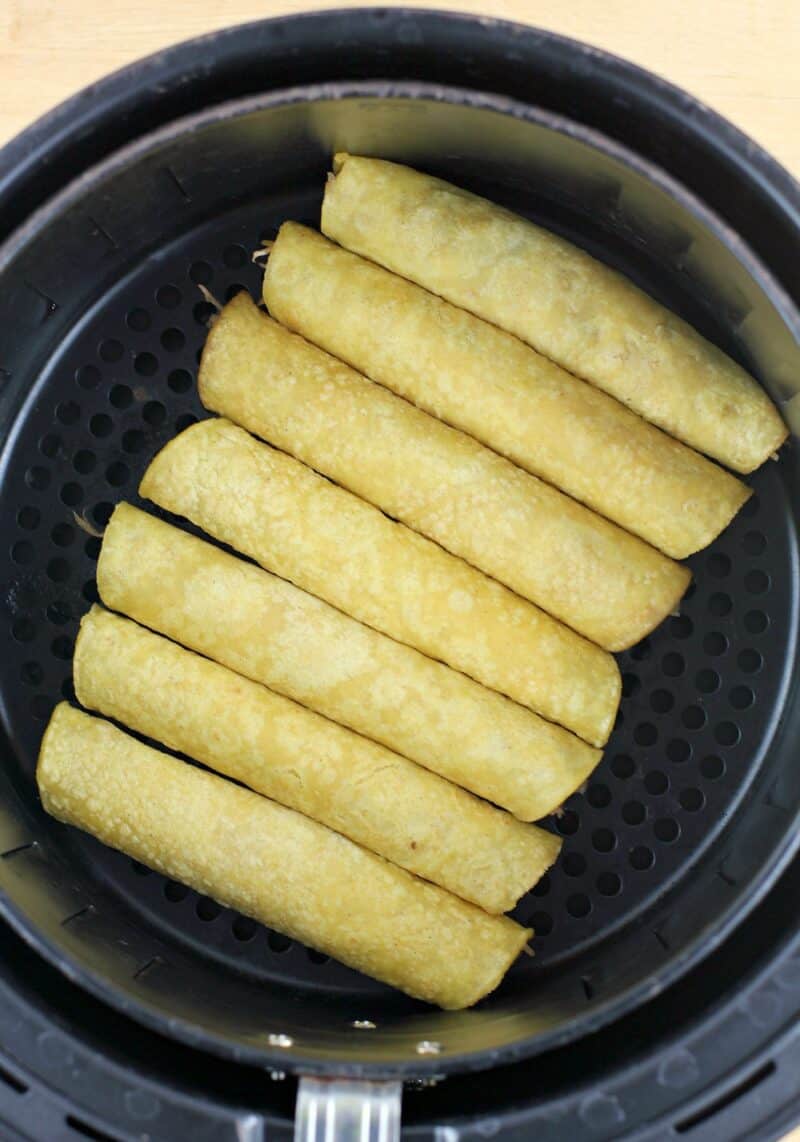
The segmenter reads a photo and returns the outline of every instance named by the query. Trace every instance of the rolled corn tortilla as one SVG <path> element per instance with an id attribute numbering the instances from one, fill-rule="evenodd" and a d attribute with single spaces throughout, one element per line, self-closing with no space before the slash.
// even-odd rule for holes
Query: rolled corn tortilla
<path id="1" fill-rule="evenodd" d="M 729 473 L 661 431 L 611 397 L 563 370 L 515 337 L 377 265 L 333 243 L 307 227 L 286 222 L 272 248 L 264 277 L 264 298 L 272 315 L 281 323 L 433 415 L 462 430 L 674 558 L 683 558 L 712 542 L 751 494 L 749 488 Z"/>
<path id="2" fill-rule="evenodd" d="M 74 670 L 76 697 L 85 706 L 158 741 L 347 836 L 372 851 L 494 914 L 510 910 L 557 858 L 561 842 L 551 833 L 520 821 L 399 755 L 289 700 L 122 617 L 95 605 L 82 621 L 75 649 Z"/>
<path id="3" fill-rule="evenodd" d="M 460 432 L 431 417 L 271 320 L 242 292 L 225 307 L 209 333 L 199 372 L 201 402 L 284 450 L 487 573 L 607 650 L 621 650 L 637 642 L 675 609 L 690 580 L 688 570 Z"/>
<path id="4" fill-rule="evenodd" d="M 740 472 L 751 472 L 777 450 L 787 437 L 787 429 L 766 392 L 736 363 L 687 324 L 619 274 L 564 239 L 488 201 L 442 181 L 394 163 L 342 154 L 334 159 L 335 174 L 326 187 L 321 227 L 330 238 L 524 340 L 538 351 L 617 399 L 673 436 Z"/>
<path id="5" fill-rule="evenodd" d="M 37 782 L 45 810 L 56 818 L 84 830 L 136 860 L 408 994 L 447 1009 L 469 1007 L 495 988 L 532 934 L 505 916 L 490 916 L 473 905 L 406 872 L 315 821 L 266 798 L 145 745 L 109 723 L 62 703 L 56 708 L 45 733 L 37 766 Z"/>
<path id="6" fill-rule="evenodd" d="M 572 734 L 446 666 L 363 625 L 281 579 L 124 503 L 116 508 L 105 531 L 97 572 L 98 593 L 105 604 L 186 646 L 373 739 L 528 821 L 551 812 L 584 781 L 600 759 L 600 752 Z"/>
<path id="7" fill-rule="evenodd" d="M 209 534 L 351 616 L 509 696 L 598 746 L 606 742 L 614 721 L 620 694 L 620 675 L 613 657 L 496 582 L 344 489 L 337 487 L 292 457 L 270 448 L 227 420 L 215 418 L 195 424 L 166 445 L 147 468 L 139 493 L 173 513 L 185 516 Z"/>

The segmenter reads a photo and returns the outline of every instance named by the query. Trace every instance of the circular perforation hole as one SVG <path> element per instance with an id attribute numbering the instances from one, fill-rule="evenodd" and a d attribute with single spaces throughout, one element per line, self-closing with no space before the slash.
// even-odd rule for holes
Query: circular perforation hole
<path id="1" fill-rule="evenodd" d="M 73 653 L 74 645 L 72 639 L 65 635 L 59 635 L 51 642 L 51 651 L 56 658 L 66 662 L 71 659 Z"/>
<path id="2" fill-rule="evenodd" d="M 163 890 L 164 895 L 167 900 L 173 903 L 178 903 L 186 899 L 190 893 L 190 889 L 186 886 L 174 880 L 167 880 L 164 885 Z"/>
<path id="3" fill-rule="evenodd" d="M 155 296 L 157 304 L 162 308 L 166 310 L 172 310 L 176 308 L 181 304 L 182 298 L 180 290 L 173 284 L 165 284 L 158 289 Z"/>
<path id="4" fill-rule="evenodd" d="M 575 834 L 578 830 L 580 822 L 577 813 L 573 810 L 567 809 L 557 816 L 555 820 L 556 828 L 561 834 L 566 836 Z"/>
<path id="5" fill-rule="evenodd" d="M 640 688 L 641 684 L 637 675 L 631 672 L 624 671 L 621 675 L 622 696 L 626 697 L 630 697 L 636 693 Z"/>
<path id="6" fill-rule="evenodd" d="M 97 461 L 95 453 L 87 449 L 80 449 L 75 454 L 73 458 L 73 466 L 78 473 L 85 476 L 94 470 Z"/>
<path id="7" fill-rule="evenodd" d="M 551 886 L 551 880 L 549 874 L 544 874 L 531 890 L 533 894 L 538 897 L 544 897 L 550 892 Z"/>
<path id="8" fill-rule="evenodd" d="M 144 404 L 142 411 L 142 416 L 146 423 L 153 427 L 160 427 L 164 422 L 166 418 L 166 408 L 160 401 L 152 400 Z"/>
<path id="9" fill-rule="evenodd" d="M 694 625 L 691 619 L 688 615 L 680 615 L 670 619 L 670 634 L 675 638 L 681 640 L 685 640 L 689 638 L 693 632 Z"/>
<path id="10" fill-rule="evenodd" d="M 28 487 L 36 491 L 42 491 L 46 490 L 50 483 L 50 474 L 47 468 L 37 465 L 33 465 L 26 470 L 25 477 L 25 481 Z"/>
<path id="11" fill-rule="evenodd" d="M 158 372 L 158 360 L 154 354 L 145 351 L 137 354 L 134 360 L 134 370 L 139 376 L 146 377 L 152 377 Z"/>
<path id="12" fill-rule="evenodd" d="M 646 815 L 646 810 L 644 805 L 638 801 L 632 800 L 624 803 L 622 807 L 622 817 L 625 823 L 631 826 L 636 826 L 640 825 L 644 822 Z"/>
<path id="13" fill-rule="evenodd" d="M 650 695 L 650 705 L 653 711 L 657 714 L 663 715 L 671 711 L 675 703 L 674 697 L 670 691 L 663 689 L 657 689 Z"/>
<path id="14" fill-rule="evenodd" d="M 769 575 L 764 571 L 760 569 L 753 569 L 746 574 L 744 581 L 745 588 L 748 593 L 754 595 L 760 595 L 765 593 L 770 589 L 771 583 Z"/>
<path id="15" fill-rule="evenodd" d="M 174 393 L 181 394 L 190 390 L 192 386 L 192 376 L 186 369 L 175 369 L 168 374 L 167 382 L 168 386 Z"/>
<path id="16" fill-rule="evenodd" d="M 729 748 L 738 744 L 741 738 L 741 732 L 738 726 L 734 722 L 728 721 L 723 721 L 716 726 L 714 732 L 714 737 L 718 744 L 724 747 Z"/>
<path id="17" fill-rule="evenodd" d="M 679 799 L 682 808 L 688 812 L 698 812 L 705 806 L 705 796 L 702 791 L 696 788 L 688 788 L 681 791 Z"/>
<path id="18" fill-rule="evenodd" d="M 584 893 L 575 893 L 568 896 L 566 903 L 567 912 L 574 918 L 584 918 L 592 911 L 592 903 L 588 895 Z"/>
<path id="19" fill-rule="evenodd" d="M 664 794 L 669 789 L 669 780 L 666 774 L 660 771 L 655 770 L 646 774 L 644 780 L 645 788 L 649 794 L 656 796 Z"/>
<path id="20" fill-rule="evenodd" d="M 764 661 L 762 655 L 756 650 L 752 648 L 746 648 L 738 654 L 737 663 L 740 670 L 745 673 L 752 674 L 759 672 L 762 669 Z"/>
<path id="21" fill-rule="evenodd" d="M 108 483 L 113 487 L 120 487 L 128 481 L 130 477 L 130 470 L 124 462 L 120 461 L 115 461 L 106 468 L 106 478 Z"/>
<path id="22" fill-rule="evenodd" d="M 80 418 L 81 411 L 80 406 L 76 401 L 65 401 L 58 404 L 56 411 L 56 417 L 64 426 L 70 426 L 76 423 Z"/>
<path id="23" fill-rule="evenodd" d="M 91 604 L 99 602 L 99 595 L 96 580 L 95 578 L 90 578 L 84 582 L 81 593 L 84 599 Z"/>
<path id="24" fill-rule="evenodd" d="M 126 323 L 131 330 L 135 332 L 145 332 L 151 327 L 151 318 L 149 313 L 143 307 L 136 307 L 128 312 L 126 319 Z"/>
<path id="25" fill-rule="evenodd" d="M 198 419 L 193 413 L 183 413 L 175 419 L 174 425 L 176 433 L 182 432 L 196 423 L 197 423 Z"/>
<path id="26" fill-rule="evenodd" d="M 738 685 L 731 690 L 729 696 L 730 705 L 737 710 L 744 710 L 752 706 L 755 700 L 755 695 L 753 691 L 750 687 L 743 685 Z"/>
<path id="27" fill-rule="evenodd" d="M 35 556 L 35 549 L 32 543 L 27 540 L 20 540 L 13 544 L 11 548 L 11 557 L 13 562 L 20 566 L 28 565 L 32 562 Z"/>
<path id="28" fill-rule="evenodd" d="M 598 877 L 596 883 L 598 892 L 602 895 L 608 897 L 613 897 L 619 895 L 622 889 L 622 880 L 618 874 L 610 871 L 604 871 Z"/>
<path id="29" fill-rule="evenodd" d="M 655 725 L 649 722 L 642 722 L 635 727 L 634 734 L 634 740 L 638 746 L 647 748 L 653 746 L 658 739 L 658 731 Z"/>
<path id="30" fill-rule="evenodd" d="M 198 918 L 206 922 L 210 922 L 216 919 L 222 913 L 222 906 L 210 898 L 205 896 L 200 896 L 196 902 L 195 911 Z"/>
<path id="31" fill-rule="evenodd" d="M 600 853 L 608 853 L 614 850 L 618 841 L 614 831 L 606 827 L 601 827 L 596 829 L 592 833 L 592 845 L 595 850 Z"/>
<path id="32" fill-rule="evenodd" d="M 703 647 L 705 653 L 713 657 L 718 657 L 722 655 L 727 651 L 729 643 L 727 637 L 720 632 L 710 632 L 704 636 Z"/>
<path id="33" fill-rule="evenodd" d="M 292 945 L 292 941 L 281 933 L 270 930 L 267 936 L 267 942 L 270 949 L 274 952 L 280 954 L 284 953 L 290 949 Z"/>
<path id="34" fill-rule="evenodd" d="M 62 442 L 60 437 L 53 433 L 47 433 L 39 440 L 39 449 L 44 456 L 50 459 L 54 458 L 58 455 L 62 448 Z"/>
<path id="35" fill-rule="evenodd" d="M 698 705 L 692 705 L 685 708 L 681 715 L 682 724 L 690 731 L 699 731 L 704 727 L 707 721 L 707 715 L 704 709 Z"/>
<path id="36" fill-rule="evenodd" d="M 19 509 L 16 517 L 18 526 L 24 530 L 29 531 L 35 530 L 38 526 L 41 520 L 41 512 L 35 506 L 27 505 Z"/>
<path id="37" fill-rule="evenodd" d="M 111 389 L 109 393 L 109 401 L 113 407 L 122 410 L 127 408 L 133 403 L 133 394 L 131 389 L 128 385 L 122 384 L 115 384 Z"/>
<path id="38" fill-rule="evenodd" d="M 586 795 L 586 799 L 590 805 L 596 808 L 604 808 L 610 804 L 611 800 L 611 791 L 605 784 L 597 783 L 592 783 L 588 788 Z"/>
<path id="39" fill-rule="evenodd" d="M 653 851 L 647 846 L 640 845 L 633 848 L 629 854 L 629 862 L 632 868 L 638 871 L 645 871 L 651 868 L 656 860 Z"/>
<path id="40" fill-rule="evenodd" d="M 711 755 L 702 759 L 700 763 L 700 772 L 704 778 L 711 781 L 715 781 L 721 778 L 725 773 L 725 764 L 722 758 L 715 755 Z"/>
<path id="41" fill-rule="evenodd" d="M 163 331 L 160 338 L 160 342 L 163 349 L 168 352 L 179 352 L 185 345 L 185 336 L 181 329 L 174 327 L 170 327 Z"/>
<path id="42" fill-rule="evenodd" d="M 707 564 L 709 573 L 716 578 L 722 578 L 726 577 L 730 574 L 732 563 L 729 556 L 720 552 L 714 552 L 708 556 Z"/>
<path id="43" fill-rule="evenodd" d="M 193 263 L 189 270 L 189 276 L 196 285 L 203 285 L 208 286 L 211 282 L 213 278 L 213 268 L 208 262 L 200 260 Z"/>
<path id="44" fill-rule="evenodd" d="M 102 378 L 100 371 L 95 365 L 89 364 L 84 364 L 77 369 L 75 373 L 75 380 L 80 387 L 86 390 L 94 390 L 100 385 Z"/>
<path id="45" fill-rule="evenodd" d="M 710 694 L 715 692 L 720 688 L 721 682 L 720 675 L 714 670 L 709 667 L 698 672 L 696 679 L 696 684 L 699 691 L 704 694 Z"/>
<path id="46" fill-rule="evenodd" d="M 72 481 L 68 481 L 60 488 L 60 499 L 66 506 L 74 508 L 82 502 L 84 493 L 82 487 L 79 483 Z"/>
<path id="47" fill-rule="evenodd" d="M 248 917 L 238 915 L 234 917 L 232 925 L 232 932 L 235 939 L 241 942 L 248 942 L 254 938 L 258 930 L 258 926 L 256 922 Z"/>
<path id="48" fill-rule="evenodd" d="M 96 413 L 90 419 L 89 424 L 89 428 L 92 435 L 98 438 L 103 438 L 109 436 L 113 429 L 113 423 L 111 417 L 103 413 Z"/>
<path id="49" fill-rule="evenodd" d="M 626 780 L 632 777 L 636 768 L 634 760 L 630 756 L 623 754 L 618 754 L 611 760 L 611 769 L 614 776 L 621 780 Z"/>
<path id="50" fill-rule="evenodd" d="M 62 626 L 71 621 L 72 621 L 73 615 L 70 605 L 64 600 L 55 600 L 46 607 L 46 616 L 49 622 L 56 626 Z"/>
<path id="51" fill-rule="evenodd" d="M 680 834 L 680 827 L 677 821 L 672 818 L 664 817 L 655 821 L 653 828 L 654 834 L 659 841 L 666 844 L 670 844 L 677 840 Z"/>
<path id="52" fill-rule="evenodd" d="M 766 613 L 759 610 L 751 610 L 746 613 L 744 619 L 744 625 L 748 632 L 752 634 L 760 634 L 767 630 L 769 623 L 769 619 Z"/>
<path id="53" fill-rule="evenodd" d="M 689 760 L 692 752 L 691 746 L 686 740 L 678 738 L 673 738 L 667 744 L 666 749 L 666 753 L 668 760 L 675 764 L 682 764 Z"/>
<path id="54" fill-rule="evenodd" d="M 635 661 L 643 661 L 647 659 L 652 652 L 652 646 L 649 639 L 645 638 L 629 650 L 631 658 Z"/>
<path id="55" fill-rule="evenodd" d="M 103 528 L 107 525 L 113 512 L 114 504 L 109 501 L 101 501 L 93 506 L 91 513 L 92 519 L 98 527 Z"/>
<path id="56" fill-rule="evenodd" d="M 193 308 L 193 316 L 196 323 L 204 327 L 208 326 L 211 318 L 216 312 L 215 306 L 210 302 L 203 300 L 195 304 Z"/>

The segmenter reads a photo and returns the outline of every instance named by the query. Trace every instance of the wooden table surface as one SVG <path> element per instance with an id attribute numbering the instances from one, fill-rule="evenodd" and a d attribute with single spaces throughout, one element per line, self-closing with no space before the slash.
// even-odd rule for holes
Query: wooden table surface
<path id="1" fill-rule="evenodd" d="M 560 5 L 548 0 L 431 0 L 430 6 L 447 7 L 530 23 L 581 39 L 631 59 L 682 86 L 740 126 L 800 179 L 800 0 L 659 0 L 658 5 L 635 0 L 574 0 Z M 306 4 L 291 0 L 149 0 L 0 0 L 0 144 L 74 91 L 130 61 L 169 44 L 229 24 L 302 10 L 345 5 L 317 0 Z M 784 1142 L 800 1142 L 799 1128 Z"/>

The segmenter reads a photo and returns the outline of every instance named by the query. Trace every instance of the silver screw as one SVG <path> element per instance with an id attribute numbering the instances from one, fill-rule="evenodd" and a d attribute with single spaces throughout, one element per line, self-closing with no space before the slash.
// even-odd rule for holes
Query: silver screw
<path id="1" fill-rule="evenodd" d="M 422 1078 L 417 1078 L 405 1080 L 406 1085 L 411 1089 L 418 1090 L 422 1090 L 432 1088 L 436 1086 L 444 1080 L 445 1076 L 441 1074 L 435 1074 L 428 1077 Z"/>
<path id="2" fill-rule="evenodd" d="M 366 1030 L 376 1029 L 376 1024 L 369 1020 L 354 1020 L 351 1025 L 354 1029 L 368 1029 Z"/>
<path id="3" fill-rule="evenodd" d="M 285 1048 L 289 1048 L 293 1046 L 294 1040 L 290 1036 L 281 1033 L 277 1034 L 271 1033 L 268 1037 L 268 1042 L 270 1046 Z"/>
<path id="4" fill-rule="evenodd" d="M 442 1044 L 438 1042 L 423 1040 L 416 1044 L 416 1052 L 421 1055 L 438 1055 L 442 1049 Z"/>

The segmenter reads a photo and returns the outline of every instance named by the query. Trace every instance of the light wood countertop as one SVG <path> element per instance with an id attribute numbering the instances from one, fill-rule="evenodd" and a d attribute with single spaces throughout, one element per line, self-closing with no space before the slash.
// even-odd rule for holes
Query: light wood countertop
<path id="1" fill-rule="evenodd" d="M 709 0 L 693 5 L 686 0 L 659 0 L 659 4 L 642 4 L 640 0 L 578 0 L 556 5 L 540 0 L 432 0 L 429 6 L 456 9 L 530 23 L 581 39 L 628 58 L 672 80 L 735 122 L 800 177 L 800 17 L 796 0 Z M 344 6 L 338 2 L 283 0 L 169 0 L 0 0 L 0 143 L 68 95 L 122 65 L 169 44 L 230 24 L 312 8 Z"/>
<path id="2" fill-rule="evenodd" d="M 578 0 L 556 5 L 546 0 L 432 0 L 429 6 L 411 0 L 406 6 L 450 8 L 529 23 L 580 39 L 624 56 L 680 85 L 737 124 L 800 178 L 800 11 L 797 0 L 709 0 L 691 4 L 686 0 L 660 0 L 657 5 L 634 0 Z M 344 6 L 339 2 L 282 0 L 169 0 L 0 0 L 0 145 L 42 113 L 87 84 L 147 53 L 225 25 L 315 8 Z M 800 1142 L 800 1128 L 784 1141 Z"/>

